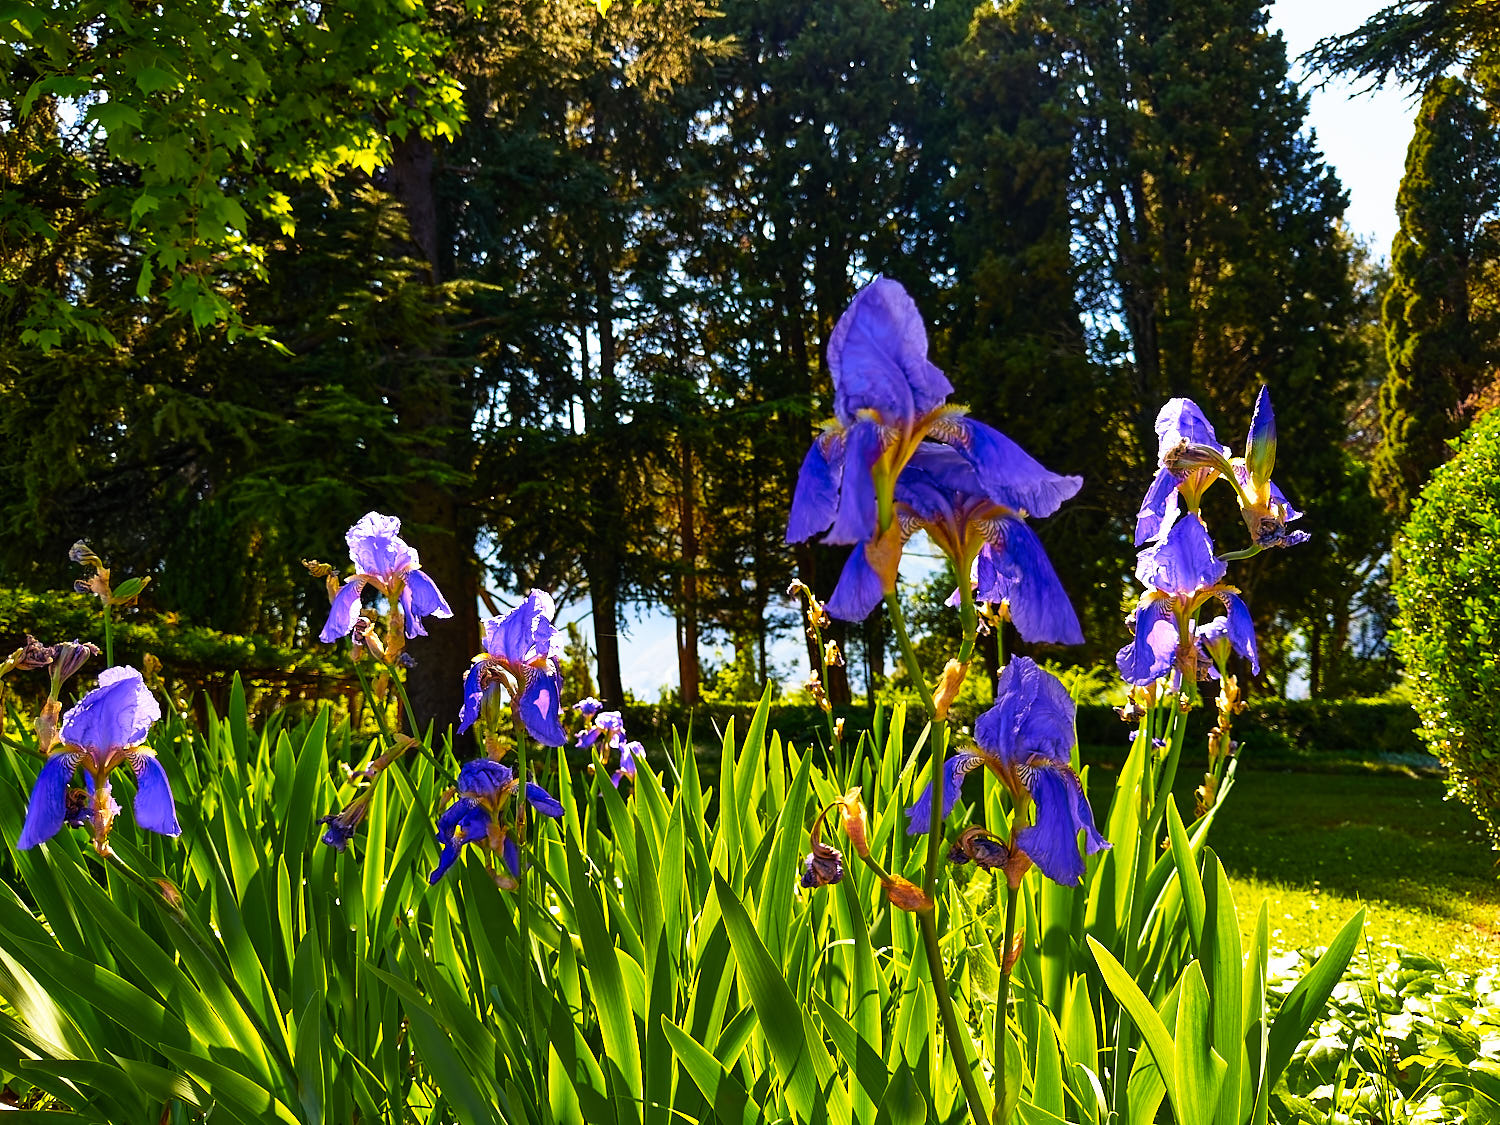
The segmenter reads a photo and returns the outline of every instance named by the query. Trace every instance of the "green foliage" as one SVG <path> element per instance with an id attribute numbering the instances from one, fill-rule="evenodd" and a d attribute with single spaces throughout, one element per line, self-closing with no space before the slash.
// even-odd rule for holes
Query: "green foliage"
<path id="1" fill-rule="evenodd" d="M 1374 463 L 1374 485 L 1392 509 L 1404 516 L 1433 469 L 1449 457 L 1448 440 L 1462 429 L 1474 397 L 1500 354 L 1497 327 L 1477 291 L 1500 249 L 1489 226 L 1500 200 L 1500 135 L 1477 94 L 1464 79 L 1443 76 L 1430 83 L 1424 93 L 1396 205 L 1401 225 L 1392 250 L 1392 280 L 1383 305 L 1389 373 L 1380 393 L 1380 414 L 1384 435 Z"/>
<path id="2" fill-rule="evenodd" d="M 287 647 L 263 636 L 229 634 L 182 623 L 171 616 L 129 609 L 113 623 L 115 658 L 138 667 L 147 652 L 161 662 L 162 673 L 183 699 L 194 699 L 205 689 L 212 688 L 221 699 L 235 673 L 224 670 L 234 669 L 255 687 L 315 700 L 345 695 L 357 687 L 347 673 L 347 665 L 327 653 Z M 76 593 L 37 594 L 0 586 L 0 646 L 8 653 L 30 633 L 46 644 L 75 639 L 93 641 L 103 647 L 103 632 L 96 598 Z M 35 699 L 47 695 L 46 673 L 20 673 L 7 686 Z"/>
<path id="3" fill-rule="evenodd" d="M 1407 954 L 1380 967 L 1368 947 L 1353 960 L 1346 978 L 1334 989 L 1327 1012 L 1312 1024 L 1310 1033 L 1293 1053 L 1278 1100 L 1287 1114 L 1311 1125 L 1326 1125 L 1364 1115 L 1379 1121 L 1492 1122 L 1500 1111 L 1500 995 L 1493 990 L 1493 976 L 1446 972 L 1430 958 Z M 1289 991 L 1288 974 L 1303 971 L 1304 959 L 1291 953 L 1272 960 L 1269 989 L 1278 999 Z"/>
<path id="4" fill-rule="evenodd" d="M 301 182 L 325 185 L 345 170 L 369 173 L 390 162 L 393 142 L 409 134 L 452 138 L 462 119 L 459 84 L 438 62 L 448 46 L 423 3 L 368 0 L 310 11 L 257 0 L 226 4 L 188 0 L 147 11 L 128 4 L 58 1 L 44 4 L 6 4 L 0 12 L 0 36 L 13 53 L 0 82 L 0 100 L 30 146 L 17 179 L 0 204 L 0 228 L 27 235 L 24 254 L 10 254 L 0 267 L 0 307 L 20 330 L 21 341 L 44 351 L 81 339 L 113 345 L 117 339 L 93 312 L 69 297 L 70 272 L 87 268 L 67 234 L 81 201 L 56 192 L 49 173 L 100 154 L 108 167 L 79 181 L 92 195 L 87 208 L 133 249 L 133 287 L 141 299 L 159 293 L 165 310 L 198 329 L 228 321 L 232 337 L 241 332 L 242 312 L 219 278 L 264 274 L 268 227 L 290 237 L 297 227 L 288 191 Z"/>
<path id="5" fill-rule="evenodd" d="M 326 719 L 252 733 L 240 688 L 200 736 L 170 717 L 152 739 L 178 789 L 184 833 L 176 842 L 131 829 L 127 810 L 112 838 L 119 856 L 101 861 L 66 832 L 36 852 L 12 851 L 35 766 L 23 746 L 7 745 L 0 762 L 0 1077 L 82 1121 L 189 1120 L 209 1106 L 233 1122 L 354 1120 L 587 1122 L 960 1120 L 965 1114 L 952 1059 L 932 1050 L 932 1000 L 914 967 L 919 942 L 912 916 L 886 907 L 871 872 L 853 863 L 839 887 L 811 895 L 793 892 L 809 819 L 853 782 L 873 797 L 869 839 L 880 861 L 901 872 L 922 860 L 902 830 L 900 809 L 921 779 L 902 753 L 904 711 L 881 718 L 890 744 L 864 743 L 858 760 L 826 768 L 766 733 L 764 704 L 742 739 L 727 731 L 716 786 L 702 786 L 693 754 L 674 748 L 669 791 L 645 768 L 632 795 L 554 763 L 567 815 L 542 827 L 530 846 L 542 903 L 502 895 L 472 856 L 432 890 L 425 877 L 436 860 L 430 817 L 446 782 L 424 754 L 382 776 L 353 849 L 341 855 L 316 843 L 315 817 L 354 795 L 333 763 L 367 759 L 374 748 Z M 1342 971 L 1348 941 L 1337 942 L 1272 1017 L 1265 1006 L 1266 929 L 1242 952 L 1234 906 L 1200 820 L 1188 831 L 1155 787 L 1159 770 L 1143 737 L 1122 774 L 1107 819 L 1115 850 L 1094 858 L 1078 891 L 1027 880 L 1012 1016 L 1020 1038 L 1012 1059 L 1022 1120 L 1102 1123 L 1111 1107 L 1145 1123 L 1161 1099 L 1249 1122 Z M 982 871 L 952 882 L 940 908 L 944 968 L 971 1023 L 987 1027 L 997 966 L 990 940 L 1000 888 Z M 1159 860 L 1136 824 L 1143 800 L 1164 810 L 1174 848 Z M 996 785 L 980 797 L 991 824 L 1006 814 Z M 1123 1004 L 1145 1038 L 1116 1021 Z"/>
<path id="6" fill-rule="evenodd" d="M 1399 606 L 1396 646 L 1406 669 L 1424 743 L 1448 768 L 1452 789 L 1484 821 L 1493 841 L 1500 845 L 1500 751 L 1495 735 L 1500 726 L 1500 673 L 1495 660 L 1495 639 L 1500 633 L 1500 411 L 1482 417 L 1465 435 L 1454 458 L 1437 470 L 1422 494 L 1397 546 L 1402 569 L 1395 588 Z"/>

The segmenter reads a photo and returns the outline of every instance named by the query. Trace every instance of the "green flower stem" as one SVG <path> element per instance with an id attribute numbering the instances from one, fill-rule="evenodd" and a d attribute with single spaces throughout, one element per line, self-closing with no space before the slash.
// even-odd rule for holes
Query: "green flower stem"
<path id="1" fill-rule="evenodd" d="M 530 1053 L 535 1066 L 534 1079 L 538 1093 L 544 1088 L 540 1061 L 535 1050 L 541 1043 L 536 1026 L 532 979 L 535 963 L 530 925 L 530 867 L 528 860 L 531 842 L 526 813 L 527 805 L 525 794 L 529 773 L 527 733 L 518 713 L 512 708 L 515 721 L 519 783 L 514 798 L 514 824 L 520 825 L 522 838 L 518 845 L 520 864 L 518 895 L 518 923 L 526 959 L 526 969 L 523 982 L 527 1032 L 534 1049 Z"/>
<path id="2" fill-rule="evenodd" d="M 917 915 L 922 936 L 928 969 L 932 979 L 945 1037 L 963 1088 L 970 1115 L 975 1125 L 987 1125 L 981 1092 L 969 1064 L 966 1032 L 958 1019 L 942 967 L 943 963 L 934 909 L 921 911 Z"/>
<path id="3" fill-rule="evenodd" d="M 112 667 L 114 663 L 113 658 L 112 635 L 112 619 L 111 608 L 108 601 L 103 601 L 103 621 L 106 662 L 106 667 Z"/>
<path id="4" fill-rule="evenodd" d="M 922 891 L 933 898 L 940 859 L 942 839 L 942 777 L 947 730 L 946 720 L 937 718 L 933 694 L 926 681 L 907 630 L 897 595 L 890 593 L 885 600 L 909 676 L 918 689 L 930 720 L 932 803 L 928 854 Z M 981 1092 L 968 1064 L 967 1035 L 957 1016 L 944 972 L 934 904 L 933 909 L 917 912 L 929 972 L 944 1034 L 964 1091 L 965 1097 L 974 1125 L 985 1125 L 986 1119 Z M 966 646 L 972 650 L 971 637 Z"/>
<path id="5" fill-rule="evenodd" d="M 1006 917 L 1003 944 L 1000 951 L 999 961 L 1001 972 L 996 1001 L 993 1062 L 994 1074 L 994 1106 L 993 1125 L 1009 1125 L 1009 1115 L 1005 1110 L 1007 1091 L 1006 1053 L 1008 1045 L 1008 999 L 1012 970 L 1005 967 L 1014 938 L 1018 896 L 1017 890 L 1007 884 L 1006 899 Z"/>
<path id="6" fill-rule="evenodd" d="M 383 707 L 375 698 L 369 682 L 363 671 L 360 660 L 351 661 L 357 677 L 361 683 L 362 691 L 366 700 L 375 716 L 378 728 L 387 742 L 393 745 L 394 743 L 384 712 Z"/>
<path id="7" fill-rule="evenodd" d="M 388 666 L 389 670 L 389 677 L 396 690 L 402 706 L 406 724 L 415 739 L 419 736 L 414 712 L 403 682 L 396 668 Z"/>
<path id="8" fill-rule="evenodd" d="M 918 689 L 930 722 L 931 768 L 931 813 L 927 860 L 925 865 L 922 888 L 930 897 L 933 893 L 941 854 L 942 832 L 942 773 L 945 755 L 947 727 L 946 720 L 937 718 L 934 697 L 923 673 L 905 624 L 898 597 L 892 593 L 886 595 L 885 600 L 909 676 Z"/>

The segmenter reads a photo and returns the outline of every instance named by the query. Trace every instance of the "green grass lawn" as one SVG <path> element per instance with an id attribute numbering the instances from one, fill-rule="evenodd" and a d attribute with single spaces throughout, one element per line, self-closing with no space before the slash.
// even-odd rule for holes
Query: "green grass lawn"
<path id="1" fill-rule="evenodd" d="M 1454 969 L 1473 970 L 1500 964 L 1500 869 L 1476 818 L 1459 801 L 1446 799 L 1442 780 L 1397 769 L 1376 771 L 1333 757 L 1322 759 L 1337 772 L 1309 771 L 1308 762 L 1282 757 L 1261 762 L 1247 758 L 1208 839 L 1229 873 L 1247 938 L 1252 931 L 1260 902 L 1268 899 L 1273 947 L 1297 949 L 1326 944 L 1360 904 L 1367 908 L 1367 933 L 1376 959 L 1399 948 L 1427 955 Z M 1200 779 L 1188 747 L 1175 791 L 1180 809 L 1192 810 L 1192 789 Z"/>

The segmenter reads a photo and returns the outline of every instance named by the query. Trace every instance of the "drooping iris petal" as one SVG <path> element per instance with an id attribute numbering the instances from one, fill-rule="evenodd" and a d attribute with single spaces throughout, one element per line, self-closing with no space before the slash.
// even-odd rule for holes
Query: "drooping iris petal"
<path id="1" fill-rule="evenodd" d="M 1168 453 L 1183 442 L 1213 446 L 1223 452 L 1224 447 L 1220 446 L 1214 430 L 1198 406 L 1192 400 L 1184 398 L 1174 398 L 1167 401 L 1159 410 L 1154 426 L 1158 441 L 1158 461 L 1164 459 Z"/>
<path id="2" fill-rule="evenodd" d="M 371 511 L 348 530 L 346 537 L 351 559 L 359 573 L 386 579 L 394 575 L 418 568 L 420 564 L 419 554 L 399 537 L 401 519 Z"/>
<path id="3" fill-rule="evenodd" d="M 1057 761 L 1069 762 L 1075 738 L 1075 704 L 1061 681 L 1035 664 L 1030 658 L 1022 656 L 1011 659 L 997 682 L 996 703 L 976 720 L 974 731 L 975 742 L 1009 770 L 1038 754 Z"/>
<path id="4" fill-rule="evenodd" d="M 828 347 L 828 360 L 835 386 L 835 414 L 846 428 L 852 425 L 860 410 L 875 410 L 887 424 L 910 422 L 940 405 L 952 391 L 952 385 L 940 370 L 928 361 L 926 331 L 915 303 L 899 283 L 879 275 L 856 295 L 833 330 Z"/>
<path id="5" fill-rule="evenodd" d="M 1089 855 L 1111 846 L 1096 830 L 1093 815 L 1076 774 L 1067 765 L 1047 764 L 1029 768 L 1026 783 L 1035 804 L 1034 823 L 1017 833 L 1017 844 L 1046 876 L 1061 885 L 1077 887 L 1085 870 L 1078 843 L 1078 831 L 1085 832 L 1084 849 Z"/>
<path id="6" fill-rule="evenodd" d="M 76 752 L 54 754 L 47 759 L 33 787 L 23 827 L 17 843 L 19 849 L 26 850 L 50 839 L 63 827 L 67 815 L 66 802 L 67 789 L 81 756 Z"/>
<path id="7" fill-rule="evenodd" d="M 1221 591 L 1216 594 L 1227 610 L 1227 629 L 1232 648 L 1251 663 L 1252 673 L 1258 675 L 1260 670 L 1257 643 L 1252 616 L 1245 602 L 1235 594 L 1228 591 Z"/>
<path id="8" fill-rule="evenodd" d="M 464 733 L 477 721 L 482 708 L 484 692 L 480 685 L 480 675 L 485 661 L 481 659 L 473 663 L 464 679 L 463 692 L 464 697 L 459 718 L 458 734 Z"/>
<path id="9" fill-rule="evenodd" d="M 566 743 L 567 735 L 560 721 L 560 697 L 562 686 L 560 673 L 532 669 L 520 694 L 515 701 L 515 709 L 527 731 L 542 745 L 561 746 Z"/>
<path id="10" fill-rule="evenodd" d="M 521 873 L 521 869 L 519 849 L 512 838 L 507 835 L 502 845 L 502 857 L 503 861 L 514 877 L 519 878 Z"/>
<path id="11" fill-rule="evenodd" d="M 788 544 L 802 542 L 828 529 L 832 524 L 838 509 L 844 457 L 842 436 L 825 435 L 814 441 L 799 471 L 791 506 L 785 539 Z"/>
<path id="12" fill-rule="evenodd" d="M 432 579 L 420 570 L 412 570 L 407 575 L 401 599 L 404 611 L 408 638 L 427 633 L 422 626 L 419 619 L 430 616 L 444 619 L 453 617 L 452 610 Z"/>
<path id="13" fill-rule="evenodd" d="M 62 716 L 59 732 L 61 740 L 67 744 L 98 752 L 127 748 L 143 743 L 152 724 L 161 718 L 160 704 L 145 684 L 139 671 L 131 667 L 117 666 L 103 670 L 99 677 L 98 686 Z"/>
<path id="14" fill-rule="evenodd" d="M 418 614 L 414 612 L 412 591 L 404 584 L 398 599 L 402 612 L 403 626 L 405 635 L 408 640 L 421 636 L 428 636 L 427 632 Z"/>
<path id="15" fill-rule="evenodd" d="M 436 884 L 457 859 L 460 849 L 465 843 L 486 839 L 491 818 L 487 809 L 477 801 L 468 797 L 461 797 L 439 815 L 437 838 L 443 846 L 437 867 L 429 876 L 429 884 Z"/>
<path id="16" fill-rule="evenodd" d="M 1138 556 L 1136 575 L 1142 584 L 1167 594 L 1188 594 L 1219 583 L 1227 573 L 1227 564 L 1215 556 L 1212 541 L 1200 517 L 1190 513 L 1174 523 L 1164 539 L 1143 551 Z"/>
<path id="17" fill-rule="evenodd" d="M 825 542 L 832 544 L 852 544 L 865 542 L 874 537 L 878 523 L 877 499 L 872 470 L 881 453 L 882 440 L 879 425 L 867 420 L 854 424 L 845 435 L 844 470 L 834 520 L 825 537 Z"/>
<path id="18" fill-rule="evenodd" d="M 1293 506 L 1274 482 L 1268 482 L 1268 490 L 1270 498 L 1274 503 L 1285 509 L 1285 522 L 1292 522 L 1300 518 L 1304 513 Z M 1299 541 L 1304 541 L 1311 536 L 1304 532 L 1294 533 L 1302 537 Z"/>
<path id="19" fill-rule="evenodd" d="M 346 580 L 333 600 L 328 617 L 319 637 L 323 643 L 332 643 L 350 634 L 360 614 L 361 595 L 366 582 L 357 576 Z"/>
<path id="20" fill-rule="evenodd" d="M 131 754 L 129 760 L 138 784 L 134 807 L 134 819 L 139 826 L 168 836 L 180 836 L 181 830 L 175 810 L 175 805 L 168 777 L 156 755 L 148 750 Z"/>
<path id="21" fill-rule="evenodd" d="M 1134 614 L 1134 640 L 1118 651 L 1116 661 L 1123 679 L 1130 683 L 1144 686 L 1167 674 L 1173 668 L 1179 637 L 1170 601 L 1148 595 L 1138 606 Z"/>
<path id="22" fill-rule="evenodd" d="M 991 427 L 967 418 L 955 418 L 933 434 L 958 449 L 971 464 L 984 491 L 994 503 L 1035 516 L 1044 517 L 1053 514 L 1061 504 L 1076 494 L 1082 485 L 1082 477 L 1055 474 L 1040 464 L 1011 439 Z"/>
<path id="23" fill-rule="evenodd" d="M 1180 500 L 1177 477 L 1170 471 L 1164 468 L 1158 470 L 1138 512 L 1135 533 L 1135 545 L 1139 546 L 1159 536 L 1165 528 L 1169 529 L 1175 522 L 1180 512 Z"/>
<path id="24" fill-rule="evenodd" d="M 880 604 L 886 592 L 883 578 L 870 563 L 864 545 L 856 544 L 852 549 L 833 592 L 825 605 L 826 612 L 834 618 L 847 621 L 862 621 Z"/>
<path id="25" fill-rule="evenodd" d="M 950 814 L 960 794 L 963 779 L 968 773 L 984 764 L 985 757 L 974 752 L 958 753 L 944 762 L 942 815 L 945 820 Z M 932 791 L 930 782 L 922 790 L 912 805 L 905 810 L 908 821 L 907 834 L 914 835 L 929 832 L 931 828 Z"/>
<path id="26" fill-rule="evenodd" d="M 564 809 L 560 802 L 549 794 L 543 787 L 533 782 L 527 782 L 525 789 L 526 800 L 538 813 L 554 818 L 559 818 L 563 815 Z"/>
<path id="27" fill-rule="evenodd" d="M 1077 616 L 1039 539 L 1022 519 L 1008 517 L 994 520 L 995 532 L 981 549 L 976 564 L 976 597 L 985 602 L 1008 602 L 1010 616 L 1022 638 L 1035 643 L 1081 644 L 1083 637 Z"/>

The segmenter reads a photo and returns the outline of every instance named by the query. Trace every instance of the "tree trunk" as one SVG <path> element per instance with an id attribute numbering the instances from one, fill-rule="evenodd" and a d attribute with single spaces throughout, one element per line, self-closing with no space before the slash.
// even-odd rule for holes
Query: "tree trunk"
<path id="1" fill-rule="evenodd" d="M 882 605 L 864 623 L 863 637 L 865 654 L 868 704 L 873 708 L 878 691 L 883 685 L 885 677 L 885 611 Z"/>
<path id="2" fill-rule="evenodd" d="M 477 602 L 478 581 L 473 556 L 474 530 L 464 517 L 462 493 L 426 478 L 414 478 L 406 484 L 399 501 L 408 536 L 421 555 L 422 567 L 442 591 L 454 614 L 450 620 L 427 619 L 428 636 L 415 638 L 408 647 L 416 665 L 408 673 L 407 685 L 414 712 L 407 720 L 415 733 L 433 722 L 436 736 L 456 721 L 462 702 L 462 678 L 480 642 Z M 424 370 L 421 359 L 405 357 L 391 397 L 402 430 L 420 438 L 413 452 L 414 459 L 434 460 L 464 475 L 470 470 L 470 454 L 466 437 L 470 421 L 461 410 L 451 378 L 438 373 L 450 369 L 435 355 L 433 366 Z M 396 144 L 387 182 L 401 204 L 415 252 L 426 263 L 429 284 L 439 286 L 445 274 L 437 201 L 435 152 L 432 143 L 413 132 Z"/>
<path id="3" fill-rule="evenodd" d="M 693 485 L 693 460 L 691 448 L 686 439 L 680 439 L 680 474 L 679 507 L 681 561 L 683 565 L 679 617 L 678 663 L 681 702 L 685 706 L 696 706 L 699 701 L 700 672 L 698 653 L 699 628 L 698 617 L 698 596 L 696 572 L 698 549 L 695 514 L 696 504 Z"/>

